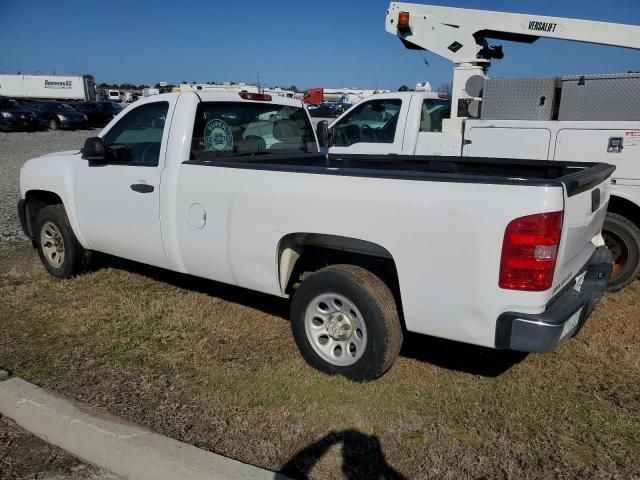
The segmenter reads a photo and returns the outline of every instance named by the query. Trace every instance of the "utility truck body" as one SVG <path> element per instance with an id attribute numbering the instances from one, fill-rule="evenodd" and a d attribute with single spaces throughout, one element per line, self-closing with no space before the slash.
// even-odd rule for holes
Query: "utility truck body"
<path id="1" fill-rule="evenodd" d="M 640 273 L 640 74 L 583 76 L 543 79 L 487 79 L 491 61 L 501 59 L 504 54 L 501 47 L 489 45 L 491 39 L 532 43 L 541 37 L 594 43 L 640 49 L 640 27 L 580 20 L 392 2 L 387 12 L 386 30 L 397 36 L 407 48 L 430 51 L 454 62 L 452 99 L 435 99 L 423 92 L 398 92 L 372 96 L 355 105 L 332 123 L 329 130 L 329 153 L 334 154 L 416 155 L 459 156 L 586 162 L 603 162 L 615 165 L 608 216 L 605 223 L 604 238 L 614 257 L 614 272 L 609 288 L 616 291 L 634 281 Z"/>
<path id="2" fill-rule="evenodd" d="M 611 269 L 610 254 L 602 248 L 601 230 L 609 198 L 611 165 L 456 157 L 320 154 L 307 110 L 300 101 L 254 93 L 185 92 L 144 98 L 126 108 L 95 138 L 88 139 L 84 149 L 48 155 L 28 161 L 21 170 L 19 213 L 24 229 L 37 248 L 46 270 L 62 279 L 81 272 L 87 251 L 95 251 L 291 299 L 291 327 L 300 352 L 311 365 L 325 372 L 342 374 L 354 379 L 372 379 L 387 371 L 400 350 L 403 329 L 493 348 L 547 353 L 579 331 L 604 291 Z"/>

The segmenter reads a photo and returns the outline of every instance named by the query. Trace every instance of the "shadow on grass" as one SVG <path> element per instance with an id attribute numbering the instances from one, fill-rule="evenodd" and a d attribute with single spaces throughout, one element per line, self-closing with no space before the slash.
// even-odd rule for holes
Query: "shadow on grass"
<path id="1" fill-rule="evenodd" d="M 89 271 L 96 271 L 106 268 L 113 268 L 144 276 L 179 288 L 201 293 L 227 301 L 247 306 L 258 310 L 264 313 L 288 320 L 289 316 L 289 305 L 288 300 L 236 286 L 164 269 L 100 253 L 92 256 Z"/>
<path id="2" fill-rule="evenodd" d="M 405 332 L 401 355 L 444 368 L 487 377 L 497 377 L 525 359 L 527 354 L 509 351 L 499 351 L 409 332 Z M 289 300 L 235 286 L 163 269 L 103 254 L 96 254 L 92 260 L 90 270 L 95 271 L 105 268 L 113 268 L 141 275 L 176 287 L 209 295 L 231 302 L 247 306 L 288 321 L 289 317 Z"/>
<path id="3" fill-rule="evenodd" d="M 401 355 L 444 368 L 486 377 L 497 377 L 525 359 L 528 354 L 520 352 L 496 350 L 413 333 L 405 332 Z"/>
<path id="4" fill-rule="evenodd" d="M 316 442 L 302 449 L 281 468 L 281 473 L 293 479 L 302 480 L 307 480 L 313 468 L 334 445 L 342 445 L 342 463 L 341 470 L 347 480 L 405 480 L 404 476 L 388 464 L 384 455 L 380 442 L 376 436 L 369 436 L 356 430 L 346 430 L 339 432 L 332 432 Z"/>

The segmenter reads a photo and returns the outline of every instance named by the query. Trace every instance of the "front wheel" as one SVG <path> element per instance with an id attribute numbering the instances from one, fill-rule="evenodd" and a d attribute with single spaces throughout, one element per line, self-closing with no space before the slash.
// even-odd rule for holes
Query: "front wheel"
<path id="1" fill-rule="evenodd" d="M 612 213 L 608 213 L 605 220 L 602 233 L 607 248 L 611 251 L 614 261 L 611 279 L 607 288 L 610 291 L 618 291 L 632 283 L 640 274 L 640 229 L 632 222 L 623 216 Z"/>
<path id="2" fill-rule="evenodd" d="M 41 260 L 46 270 L 55 277 L 63 279 L 72 277 L 80 273 L 84 265 L 85 251 L 78 241 L 69 223 L 64 207 L 60 205 L 53 205 L 42 208 L 39 212 L 36 219 L 36 246 Z"/>
<path id="3" fill-rule="evenodd" d="M 384 282 L 370 271 L 351 265 L 335 265 L 320 270 L 306 279 L 295 292 L 291 307 L 291 323 L 294 339 L 303 358 L 313 367 L 328 374 L 339 374 L 356 381 L 372 380 L 381 376 L 390 368 L 398 355 L 402 344 L 402 331 L 394 296 Z"/>

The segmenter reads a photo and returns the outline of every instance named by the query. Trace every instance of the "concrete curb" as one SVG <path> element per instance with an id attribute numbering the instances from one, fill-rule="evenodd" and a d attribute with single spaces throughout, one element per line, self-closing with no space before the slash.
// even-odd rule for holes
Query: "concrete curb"
<path id="1" fill-rule="evenodd" d="M 127 479 L 138 480 L 288 480 L 285 476 L 239 462 L 157 434 L 113 417 L 91 415 L 79 405 L 18 378 L 0 381 L 0 414 L 9 417 L 19 425 L 42 439 L 67 451 L 87 462 L 104 468 Z"/>

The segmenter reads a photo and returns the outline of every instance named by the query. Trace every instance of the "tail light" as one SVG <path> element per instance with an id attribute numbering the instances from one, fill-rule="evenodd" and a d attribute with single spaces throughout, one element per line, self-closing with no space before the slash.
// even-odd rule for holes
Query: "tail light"
<path id="1" fill-rule="evenodd" d="M 532 215 L 518 218 L 509 223 L 505 231 L 502 250 L 499 283 L 500 288 L 512 290 L 533 291 L 544 291 L 550 288 L 552 284 L 556 265 L 559 244 L 562 231 L 563 211 Z"/>
<path id="2" fill-rule="evenodd" d="M 271 101 L 272 97 L 269 95 L 260 93 L 240 92 L 239 94 L 241 98 L 246 99 L 244 100 L 265 101 Z"/>

